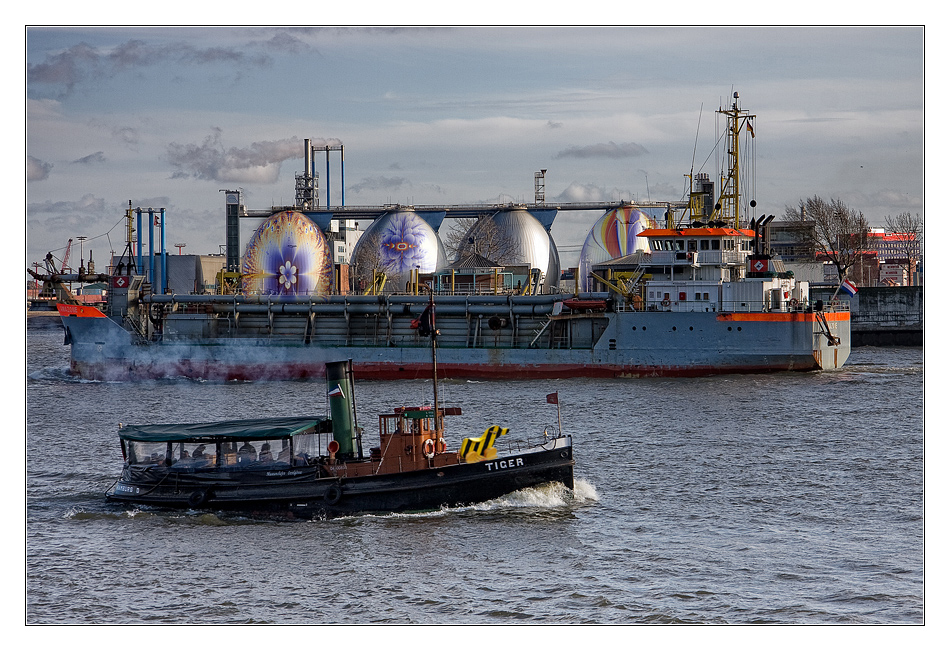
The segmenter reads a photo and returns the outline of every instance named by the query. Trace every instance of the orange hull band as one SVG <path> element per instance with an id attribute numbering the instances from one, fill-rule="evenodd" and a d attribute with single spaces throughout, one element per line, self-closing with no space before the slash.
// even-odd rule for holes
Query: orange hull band
<path id="1" fill-rule="evenodd" d="M 750 322 L 816 322 L 816 317 L 815 313 L 728 313 L 717 315 L 717 321 Z M 833 312 L 824 314 L 826 321 L 850 321 L 850 312 Z"/>
<path id="2" fill-rule="evenodd" d="M 57 304 L 58 311 L 61 317 L 71 316 L 82 317 L 105 318 L 105 314 L 95 307 L 84 305 L 79 305 Z"/>

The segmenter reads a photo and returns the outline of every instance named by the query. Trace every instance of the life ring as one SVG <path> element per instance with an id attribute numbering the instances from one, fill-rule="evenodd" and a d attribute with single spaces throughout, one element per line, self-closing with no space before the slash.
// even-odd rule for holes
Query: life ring
<path id="1" fill-rule="evenodd" d="M 435 453 L 435 442 L 431 439 L 426 439 L 423 446 L 423 452 L 426 457 L 430 459 L 434 457 Z"/>
<path id="2" fill-rule="evenodd" d="M 670 300 L 666 299 L 664 299 L 661 303 L 662 306 L 667 307 L 670 305 Z"/>
<path id="3" fill-rule="evenodd" d="M 440 454 L 444 453 L 446 451 L 447 447 L 446 443 L 444 439 L 440 437 L 436 446 L 436 452 Z"/>
<path id="4" fill-rule="evenodd" d="M 192 493 L 188 498 L 188 503 L 189 507 L 193 508 L 197 508 L 204 504 L 207 499 L 207 491 L 199 490 Z"/>
<path id="5" fill-rule="evenodd" d="M 339 485 L 334 484 L 329 487 L 324 494 L 324 501 L 330 505 L 334 505 L 339 502 L 342 495 L 341 489 Z"/>
<path id="6" fill-rule="evenodd" d="M 799 303 L 798 299 L 793 298 L 789 301 L 789 305 L 793 308 L 797 308 L 799 304 Z"/>

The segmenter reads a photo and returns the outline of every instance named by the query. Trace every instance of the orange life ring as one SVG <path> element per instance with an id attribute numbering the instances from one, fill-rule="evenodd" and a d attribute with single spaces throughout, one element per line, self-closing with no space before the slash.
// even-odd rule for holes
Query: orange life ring
<path id="1" fill-rule="evenodd" d="M 662 306 L 667 307 L 670 305 L 670 300 L 668 299 L 664 299 L 661 303 Z"/>
<path id="2" fill-rule="evenodd" d="M 447 448 L 444 438 L 440 437 L 437 443 L 432 439 L 428 439 L 424 442 L 423 451 L 426 457 L 432 459 L 436 453 L 441 454 L 445 452 Z"/>

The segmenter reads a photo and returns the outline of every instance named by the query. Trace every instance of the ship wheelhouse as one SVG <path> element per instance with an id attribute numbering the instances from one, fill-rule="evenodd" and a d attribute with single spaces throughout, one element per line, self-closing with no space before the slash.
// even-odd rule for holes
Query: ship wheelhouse
<path id="1" fill-rule="evenodd" d="M 794 311 L 808 307 L 808 283 L 795 281 L 780 260 L 757 252 L 756 231 L 716 225 L 712 226 L 654 229 L 645 230 L 640 235 L 649 241 L 649 250 L 595 266 L 595 273 L 605 278 L 622 279 L 625 275 L 640 280 L 637 291 L 622 309 L 685 312 L 739 312 Z M 625 270 L 634 267 L 634 272 Z"/>

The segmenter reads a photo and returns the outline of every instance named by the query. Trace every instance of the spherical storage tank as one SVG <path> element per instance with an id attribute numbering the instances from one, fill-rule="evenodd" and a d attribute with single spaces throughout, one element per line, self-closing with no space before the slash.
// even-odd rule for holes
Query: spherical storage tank
<path id="1" fill-rule="evenodd" d="M 431 274 L 446 267 L 446 257 L 443 244 L 434 229 L 418 214 L 411 210 L 401 210 L 378 217 L 362 235 L 355 246 L 351 258 L 351 274 L 362 282 L 371 282 L 375 271 L 384 272 L 390 282 L 397 283 L 396 288 L 410 279 L 410 272 L 417 270 L 423 274 Z"/>
<path id="2" fill-rule="evenodd" d="M 557 289 L 560 278 L 560 262 L 556 245 L 551 235 L 539 221 L 526 210 L 500 211 L 492 215 L 480 218 L 469 230 L 463 238 L 459 250 L 459 259 L 475 252 L 500 265 L 527 265 L 533 269 L 539 269 L 544 274 L 543 291 L 549 293 Z"/>
<path id="3" fill-rule="evenodd" d="M 242 285 L 244 293 L 279 294 L 328 294 L 332 288 L 332 258 L 326 237 L 317 225 L 300 212 L 284 211 L 273 215 L 261 224 L 248 243 L 242 262 Z"/>
<path id="4" fill-rule="evenodd" d="M 578 272 L 581 291 L 590 291 L 591 281 L 589 275 L 594 265 L 634 253 L 638 250 L 649 251 L 649 241 L 637 235 L 644 230 L 654 227 L 654 220 L 648 215 L 635 207 L 623 206 L 612 209 L 603 215 L 594 225 L 588 235 L 581 250 Z"/>

